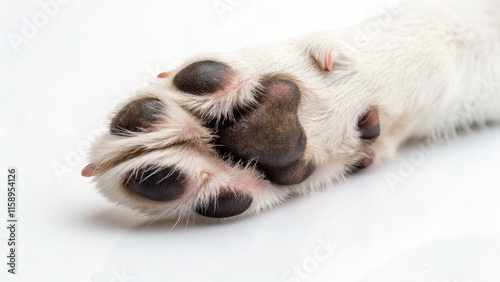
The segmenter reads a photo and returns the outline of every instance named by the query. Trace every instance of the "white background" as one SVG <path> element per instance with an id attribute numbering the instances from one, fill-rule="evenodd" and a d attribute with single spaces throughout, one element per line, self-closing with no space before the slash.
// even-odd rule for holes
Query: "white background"
<path id="1" fill-rule="evenodd" d="M 110 1 L 91 1 L 75 0 L 43 8 L 40 4 L 51 1 L 2 1 L 0 12 L 0 127 L 0 178 L 6 187 L 7 166 L 16 166 L 18 170 L 18 229 L 17 276 L 7 274 L 6 189 L 0 194 L 0 281 L 357 281 L 428 281 L 451 282 L 500 280 L 500 127 L 481 129 L 432 146 L 407 145 L 396 160 L 372 167 L 348 178 L 346 182 L 311 196 L 293 199 L 273 210 L 239 221 L 221 224 L 180 224 L 174 227 L 174 222 L 152 222 L 126 209 L 115 207 L 99 196 L 90 181 L 80 176 L 80 171 L 85 165 L 89 142 L 101 131 L 115 105 L 180 59 L 204 52 L 227 51 L 299 35 L 305 32 L 351 25 L 385 9 L 389 1 L 267 1 L 263 0 Z"/>

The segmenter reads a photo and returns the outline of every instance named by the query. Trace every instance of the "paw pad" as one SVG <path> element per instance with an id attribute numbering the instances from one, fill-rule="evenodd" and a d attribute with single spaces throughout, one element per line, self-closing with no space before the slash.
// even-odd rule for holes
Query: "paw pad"
<path id="1" fill-rule="evenodd" d="M 224 88 L 229 82 L 232 73 L 231 69 L 227 66 L 225 64 L 209 60 L 206 60 L 193 63 L 184 68 L 178 73 L 175 76 L 173 80 L 174 85 L 180 90 L 184 92 L 196 95 L 203 95 L 213 93 Z"/>
<path id="2" fill-rule="evenodd" d="M 263 83 L 264 91 L 258 94 L 257 100 L 260 105 L 245 113 L 243 117 L 232 122 L 225 122 L 218 126 L 216 143 L 221 145 L 221 152 L 224 154 L 228 153 L 242 160 L 255 160 L 260 168 L 266 173 L 267 178 L 277 184 L 283 185 L 296 184 L 303 181 L 305 176 L 309 177 L 312 166 L 300 158 L 304 155 L 307 141 L 305 133 L 298 119 L 297 112 L 300 99 L 300 92 L 295 83 L 289 80 L 271 78 Z"/>
<path id="3" fill-rule="evenodd" d="M 213 197 L 209 200 L 208 205 L 204 206 L 202 205 L 196 208 L 196 212 L 201 215 L 208 217 L 217 218 L 223 218 L 230 217 L 238 215 L 242 213 L 249 208 L 252 202 L 252 197 L 244 195 L 240 193 L 234 193 L 229 191 L 225 191 L 220 193 L 215 197 Z"/>
<path id="4" fill-rule="evenodd" d="M 131 132 L 151 132 L 154 124 L 159 119 L 158 114 L 165 109 L 165 105 L 155 98 L 143 98 L 131 102 L 119 111 L 117 115 L 113 119 L 111 123 L 110 130 L 111 134 L 121 136 L 129 136 Z"/>
<path id="5" fill-rule="evenodd" d="M 168 167 L 166 168 L 160 168 L 153 166 L 149 166 L 149 167 L 132 172 L 126 180 L 124 184 L 138 194 L 148 199 L 155 201 L 170 201 L 179 198 L 185 190 L 185 186 L 186 176 L 174 169 Z"/>
<path id="6" fill-rule="evenodd" d="M 361 132 L 360 138 L 368 141 L 373 142 L 379 137 L 380 133 L 380 127 L 378 111 L 376 107 L 371 107 L 363 116 L 358 122 L 358 127 Z"/>

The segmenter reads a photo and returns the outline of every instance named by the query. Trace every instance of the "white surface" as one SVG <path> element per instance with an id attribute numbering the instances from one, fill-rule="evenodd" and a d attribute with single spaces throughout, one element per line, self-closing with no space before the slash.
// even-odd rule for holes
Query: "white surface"
<path id="1" fill-rule="evenodd" d="M 32 19 L 44 11 L 38 1 L 3 1 L 0 13 L 1 66 L 0 143 L 1 179 L 5 179 L 7 166 L 16 166 L 19 171 L 18 275 L 7 274 L 6 191 L 0 193 L 0 281 L 304 281 L 500 281 L 500 130 L 498 126 L 463 135 L 451 141 L 426 148 L 411 146 L 404 149 L 398 159 L 369 169 L 348 178 L 347 182 L 315 195 L 293 199 L 280 207 L 248 219 L 224 224 L 203 225 L 150 222 L 125 209 L 115 208 L 97 195 L 89 180 L 80 177 L 80 170 L 85 164 L 85 150 L 116 103 L 170 65 L 172 61 L 202 52 L 227 51 L 293 36 L 309 31 L 349 25 L 365 18 L 375 11 L 382 11 L 388 1 L 311 1 L 303 2 L 251 0 L 233 1 L 226 0 L 152 1 L 74 1 L 56 6 L 47 22 L 15 49 L 8 39 L 12 32 L 22 36 L 23 18 Z M 213 4 L 224 3 L 234 6 L 220 16 Z"/>

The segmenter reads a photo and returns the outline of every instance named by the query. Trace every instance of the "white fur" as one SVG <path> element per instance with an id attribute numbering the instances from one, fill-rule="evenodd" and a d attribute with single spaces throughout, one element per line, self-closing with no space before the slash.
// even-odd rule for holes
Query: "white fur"
<path id="1" fill-rule="evenodd" d="M 92 148 L 90 163 L 95 166 L 139 144 L 151 148 L 166 147 L 123 162 L 97 175 L 95 179 L 100 192 L 112 201 L 157 217 L 170 218 L 195 218 L 199 216 L 192 212 L 196 204 L 205 203 L 222 188 L 245 192 L 253 197 L 252 206 L 243 215 L 252 214 L 279 204 L 289 196 L 318 190 L 342 179 L 348 170 L 371 149 L 378 160 L 392 157 L 401 143 L 410 138 L 438 138 L 452 136 L 458 129 L 500 120 L 500 3 L 492 1 L 472 1 L 465 6 L 432 3 L 424 6 L 402 4 L 403 11 L 390 15 L 390 23 L 376 34 L 359 41 L 359 31 L 369 22 L 347 29 L 315 33 L 284 42 L 256 48 L 249 48 L 226 54 L 209 54 L 192 59 L 176 70 L 168 78 L 158 79 L 156 84 L 138 93 L 138 97 L 147 96 L 159 98 L 169 108 L 155 133 L 134 133 L 129 137 L 121 137 L 105 134 Z M 301 91 L 301 98 L 298 115 L 307 136 L 306 158 L 319 165 L 314 174 L 302 183 L 286 187 L 273 185 L 251 166 L 232 164 L 219 158 L 208 141 L 213 133 L 202 126 L 202 121 L 188 112 L 193 112 L 202 118 L 231 118 L 232 109 L 238 106 L 256 104 L 252 91 L 259 87 L 259 79 L 266 74 L 289 74 L 295 78 Z M 122 182 L 128 173 L 149 164 L 176 167 L 188 176 L 188 189 L 180 199 L 167 202 L 155 202 L 138 196 L 124 188 Z M 173 87 L 172 77 L 186 65 L 204 58 L 224 62 L 237 73 L 229 88 L 213 95 L 202 96 L 186 95 Z M 371 105 L 378 108 L 381 127 L 380 137 L 368 148 L 360 141 L 357 121 Z M 328 53 L 332 59 L 331 71 L 324 70 Z M 180 141 L 188 141 L 184 145 L 168 147 L 169 142 Z"/>

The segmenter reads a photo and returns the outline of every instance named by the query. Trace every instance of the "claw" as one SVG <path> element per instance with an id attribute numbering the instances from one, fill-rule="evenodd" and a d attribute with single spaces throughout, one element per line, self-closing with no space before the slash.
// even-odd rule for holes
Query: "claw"
<path id="1" fill-rule="evenodd" d="M 169 77 L 171 73 L 169 72 L 163 72 L 159 74 L 158 73 L 157 78 L 165 78 Z"/>
<path id="2" fill-rule="evenodd" d="M 324 60 L 316 60 L 321 69 L 325 70 L 326 71 L 331 71 L 333 66 L 332 57 L 331 52 L 328 52 L 325 57 Z"/>
<path id="3" fill-rule="evenodd" d="M 90 177 L 94 176 L 95 168 L 93 165 L 88 165 L 82 169 L 81 174 L 84 177 Z"/>
<path id="4" fill-rule="evenodd" d="M 332 61 L 332 57 L 331 52 L 328 52 L 325 58 L 325 66 L 324 64 L 325 68 L 323 68 L 327 71 L 331 71 L 332 69 L 332 65 L 333 65 Z"/>

